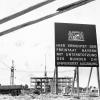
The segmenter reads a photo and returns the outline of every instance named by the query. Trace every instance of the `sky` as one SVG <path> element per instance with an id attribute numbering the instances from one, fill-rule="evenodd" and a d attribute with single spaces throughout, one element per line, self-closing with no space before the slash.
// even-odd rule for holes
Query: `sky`
<path id="1" fill-rule="evenodd" d="M 10 33 L 2 36 L 0 38 L 0 84 L 4 85 L 6 84 L 10 84 L 10 69 L 12 64 L 12 60 L 14 60 L 15 68 L 15 78 L 14 83 L 17 84 L 26 84 L 30 85 L 30 77 L 42 77 L 44 76 L 44 72 L 45 66 L 46 64 L 47 68 L 48 76 L 49 76 L 53 77 L 55 65 L 55 47 L 54 49 L 55 43 L 54 36 L 55 32 L 54 27 L 55 22 L 68 23 L 92 24 L 96 25 L 97 38 L 98 48 L 98 53 L 100 57 L 100 54 L 100 28 L 100 24 L 99 20 L 100 16 L 99 12 L 100 6 L 100 0 L 97 0 L 90 3 L 80 7 L 74 9 L 70 11 L 66 12 L 62 14 L 46 20 L 29 26 Z M 73 2 L 78 0 L 56 0 L 56 1 L 45 6 L 37 9 L 26 14 L 22 16 L 0 25 L 0 32 L 12 27 L 23 23 L 26 22 L 37 19 L 46 15 L 49 14 L 56 12 L 56 9 L 64 5 L 66 5 Z M 43 0 L 0 0 L 0 19 L 15 13 L 40 2 L 45 1 Z M 82 67 L 84 68 L 79 68 L 80 80 L 80 86 L 86 87 L 87 86 L 90 69 L 91 68 L 86 68 Z M 74 67 L 70 67 L 64 68 L 66 67 L 62 68 L 59 68 L 59 76 L 65 76 L 65 77 L 69 76 L 73 76 L 74 71 Z M 91 80 L 90 85 L 95 86 L 97 86 L 97 77 L 96 68 L 94 68 Z"/>

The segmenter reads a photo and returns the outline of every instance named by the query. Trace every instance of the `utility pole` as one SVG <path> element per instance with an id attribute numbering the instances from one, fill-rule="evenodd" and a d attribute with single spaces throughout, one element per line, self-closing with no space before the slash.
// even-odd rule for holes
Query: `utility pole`
<path id="1" fill-rule="evenodd" d="M 45 71 L 44 76 L 47 77 L 46 65 L 46 54 L 45 56 Z"/>
<path id="2" fill-rule="evenodd" d="M 14 69 L 15 71 L 14 66 L 14 60 L 12 60 L 11 72 L 10 81 L 10 85 L 14 85 Z"/>

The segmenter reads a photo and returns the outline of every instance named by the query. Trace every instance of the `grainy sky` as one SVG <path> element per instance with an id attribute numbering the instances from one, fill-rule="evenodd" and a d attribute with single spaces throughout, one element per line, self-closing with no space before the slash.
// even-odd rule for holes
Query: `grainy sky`
<path id="1" fill-rule="evenodd" d="M 100 55 L 100 28 L 100 16 L 99 12 L 100 6 L 100 0 L 97 0 L 90 3 L 62 14 L 46 20 L 30 26 L 24 28 L 8 34 L 0 37 L 0 83 L 3 84 L 10 84 L 10 70 L 12 59 L 14 60 L 15 66 L 15 84 L 26 84 L 30 85 L 30 77 L 33 76 L 33 77 L 38 76 L 44 76 L 44 75 L 45 61 L 46 63 L 48 74 L 48 76 L 53 76 L 53 72 L 55 67 L 54 46 L 54 23 L 56 22 L 67 23 L 71 23 L 92 24 L 96 24 L 97 36 L 98 47 L 99 55 Z M 0 32 L 4 30 L 20 24 L 29 21 L 34 20 L 41 17 L 51 13 L 55 12 L 57 8 L 62 6 L 73 2 L 78 0 L 56 0 L 56 1 L 38 9 L 24 15 L 6 23 L 0 25 Z M 1 19 L 7 16 L 15 13 L 24 9 L 28 7 L 36 4 L 45 0 L 0 0 L 0 19 Z M 80 86 L 86 86 L 88 81 L 89 74 L 90 68 L 80 68 Z M 73 72 L 74 68 L 70 67 L 72 68 L 59 68 L 59 76 L 73 76 Z M 97 81 L 96 72 L 95 68 L 94 68 L 92 77 L 90 85 L 97 86 Z M 45 59 L 45 55 L 46 57 L 46 62 Z"/>

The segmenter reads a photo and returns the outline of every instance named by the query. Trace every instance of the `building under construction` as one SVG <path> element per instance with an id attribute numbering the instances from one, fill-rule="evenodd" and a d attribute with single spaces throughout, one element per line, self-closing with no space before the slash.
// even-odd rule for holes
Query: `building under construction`
<path id="1" fill-rule="evenodd" d="M 50 77 L 31 77 L 30 80 L 30 84 L 31 88 L 33 88 L 41 92 L 42 93 L 50 93 L 48 92 L 55 93 L 56 91 L 56 81 L 55 83 L 56 80 L 54 78 Z M 68 94 L 71 92 L 72 83 L 73 79 L 72 77 L 59 77 L 58 80 L 58 91 L 59 93 Z"/>

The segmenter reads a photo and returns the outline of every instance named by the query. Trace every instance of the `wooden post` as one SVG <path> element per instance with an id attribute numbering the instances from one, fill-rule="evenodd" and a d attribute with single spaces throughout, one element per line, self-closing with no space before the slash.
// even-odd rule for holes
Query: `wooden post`
<path id="1" fill-rule="evenodd" d="M 77 95 L 79 99 L 79 67 L 76 68 L 77 80 Z"/>
<path id="2" fill-rule="evenodd" d="M 55 93 L 56 93 L 56 68 L 55 66 L 54 73 L 54 74 L 52 82 L 52 94 Z"/>
<path id="3" fill-rule="evenodd" d="M 90 72 L 88 83 L 87 88 L 87 95 L 89 91 L 88 91 L 91 78 L 93 67 L 91 67 Z"/>
<path id="4" fill-rule="evenodd" d="M 41 94 L 43 92 L 42 89 L 42 79 L 40 79 L 41 84 L 40 82 L 41 86 Z"/>
<path id="5" fill-rule="evenodd" d="M 56 67 L 56 93 L 58 96 L 58 67 Z"/>
<path id="6" fill-rule="evenodd" d="M 100 97 L 100 76 L 99 71 L 99 67 L 97 67 L 97 77 L 98 83 L 99 95 Z"/>
<path id="7" fill-rule="evenodd" d="M 71 96 L 73 96 L 74 92 L 74 87 L 76 76 L 76 69 L 75 67 L 74 73 L 74 77 L 72 85 L 72 89 Z"/>
<path id="8" fill-rule="evenodd" d="M 92 73 L 93 67 L 91 67 L 90 72 L 88 83 L 88 86 L 86 87 L 89 87 L 91 77 Z"/>

